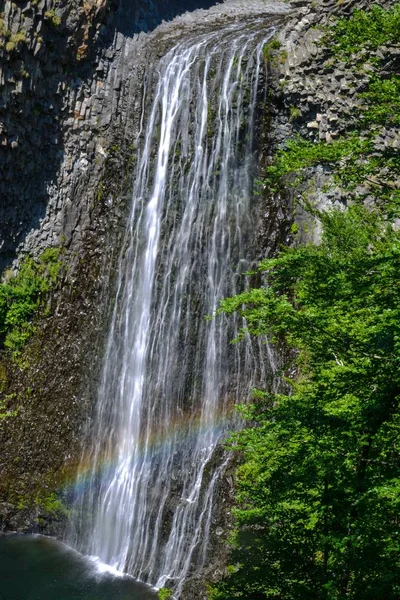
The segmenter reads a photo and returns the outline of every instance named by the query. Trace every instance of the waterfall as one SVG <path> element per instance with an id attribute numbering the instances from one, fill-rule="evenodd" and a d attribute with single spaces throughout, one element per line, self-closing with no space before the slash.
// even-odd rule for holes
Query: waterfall
<path id="1" fill-rule="evenodd" d="M 183 40 L 162 58 L 157 68 L 158 80 L 155 90 L 138 143 L 132 200 L 132 208 L 120 259 L 118 285 L 95 413 L 90 424 L 76 491 L 73 544 L 82 551 L 157 587 L 172 586 L 178 598 L 185 578 L 205 564 L 213 516 L 213 500 L 226 463 L 216 449 L 233 425 L 232 406 L 247 399 L 261 371 L 250 343 L 241 347 L 229 344 L 241 324 L 225 318 L 205 319 L 217 309 L 220 299 L 241 291 L 246 270 L 253 265 L 257 254 L 257 197 L 253 191 L 257 168 L 255 124 L 260 95 L 260 76 L 264 69 L 262 48 L 274 31 L 255 19 L 253 23 L 236 23 Z"/>

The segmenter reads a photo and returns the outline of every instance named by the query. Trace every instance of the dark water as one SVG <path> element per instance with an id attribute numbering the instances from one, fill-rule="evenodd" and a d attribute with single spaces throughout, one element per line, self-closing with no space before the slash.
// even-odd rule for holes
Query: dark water
<path id="1" fill-rule="evenodd" d="M 158 597 L 152 590 L 128 577 L 116 576 L 107 572 L 101 572 L 97 564 L 83 557 L 65 545 L 52 539 L 40 536 L 0 535 L 0 600 L 154 600 Z"/>

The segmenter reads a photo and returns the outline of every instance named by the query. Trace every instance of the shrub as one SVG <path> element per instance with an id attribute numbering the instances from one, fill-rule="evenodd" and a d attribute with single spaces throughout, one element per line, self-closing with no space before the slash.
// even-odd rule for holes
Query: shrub
<path id="1" fill-rule="evenodd" d="M 357 52 L 362 49 L 367 49 L 373 52 L 381 46 L 391 44 L 397 44 L 400 37 L 400 3 L 396 3 L 390 10 L 386 10 L 378 5 L 374 4 L 369 11 L 361 10 L 355 10 L 351 18 L 343 18 L 339 19 L 332 31 L 335 44 L 335 53 L 340 56 L 347 56 Z"/>
<path id="2" fill-rule="evenodd" d="M 54 10 L 55 9 L 51 9 L 45 12 L 45 19 L 50 22 L 52 26 L 56 27 L 60 26 L 61 22 L 61 20 L 60 16 L 58 16 Z"/>
<path id="3" fill-rule="evenodd" d="M 26 36 L 24 32 L 17 32 L 16 34 L 12 34 L 9 38 L 5 45 L 6 50 L 7 52 L 11 52 L 15 50 L 19 50 L 21 46 L 26 40 Z"/>
<path id="4" fill-rule="evenodd" d="M 52 248 L 43 252 L 38 261 L 30 257 L 25 258 L 21 265 L 19 272 L 11 278 L 9 272 L 0 285 L 0 340 L 3 346 L 14 352 L 19 352 L 35 330 L 33 319 L 35 313 L 43 304 L 56 281 L 62 264 L 59 258 L 59 249 Z"/>

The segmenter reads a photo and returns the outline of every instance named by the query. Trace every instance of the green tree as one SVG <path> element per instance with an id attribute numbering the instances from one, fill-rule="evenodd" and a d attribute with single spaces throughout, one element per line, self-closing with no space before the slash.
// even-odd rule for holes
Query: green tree
<path id="1" fill-rule="evenodd" d="M 241 408 L 249 426 L 233 436 L 231 444 L 244 458 L 237 475 L 236 531 L 232 540 L 233 548 L 227 577 L 210 592 L 214 600 L 248 599 L 300 600 L 311 599 L 397 600 L 400 596 L 400 547 L 399 524 L 400 494 L 400 412 L 400 234 L 377 213 L 354 205 L 346 211 L 336 210 L 319 215 L 324 229 L 321 244 L 283 250 L 277 258 L 264 261 L 260 266 L 266 285 L 223 301 L 220 310 L 226 313 L 237 312 L 245 318 L 248 332 L 256 336 L 268 335 L 275 344 L 285 344 L 288 350 L 284 374 L 295 373 L 287 383 L 289 391 L 276 395 L 259 392 L 251 406 Z"/>
<path id="2" fill-rule="evenodd" d="M 338 138 L 330 144 L 295 138 L 278 150 L 266 173 L 265 184 L 271 191 L 287 189 L 307 180 L 316 165 L 323 165 L 346 201 L 354 204 L 347 210 L 316 214 L 324 226 L 321 244 L 283 250 L 275 259 L 263 261 L 259 268 L 265 281 L 263 286 L 222 302 L 220 311 L 244 316 L 248 327 L 238 335 L 266 336 L 279 349 L 286 348 L 286 363 L 282 373 L 282 394 L 256 393 L 253 405 L 240 409 L 249 426 L 232 436 L 231 445 L 243 458 L 237 473 L 236 529 L 232 537 L 231 564 L 224 579 L 210 591 L 212 599 L 335 600 L 397 600 L 400 596 L 400 548 L 399 525 L 400 491 L 399 408 L 400 386 L 400 235 L 391 224 L 399 214 L 399 152 L 395 145 L 378 143 L 384 126 L 395 131 L 399 123 L 399 73 L 390 48 L 399 41 L 400 6 L 398 2 L 387 10 L 373 3 L 369 11 L 355 10 L 350 18 L 339 19 L 326 31 L 325 48 L 327 68 L 338 59 L 349 63 L 349 68 L 362 71 L 367 64 L 370 82 L 359 95 L 360 106 Z M 375 211 L 368 211 L 361 206 L 361 187 L 374 201 Z"/>

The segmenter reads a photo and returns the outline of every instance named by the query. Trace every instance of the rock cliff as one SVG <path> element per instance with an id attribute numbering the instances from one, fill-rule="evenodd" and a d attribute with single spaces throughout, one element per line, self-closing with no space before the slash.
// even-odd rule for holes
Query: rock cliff
<path id="1" fill-rule="evenodd" d="M 216 3 L 209 0 L 180 2 L 125 1 L 113 2 L 106 0 L 66 2 L 40 0 L 31 2 L 5 3 L 0 22 L 0 186 L 1 190 L 0 221 L 1 268 L 17 269 L 14 259 L 28 254 L 37 257 L 48 247 L 60 248 L 64 268 L 56 289 L 48 300 L 47 317 L 37 314 L 37 332 L 18 360 L 3 352 L 1 375 L 1 393 L 8 409 L 18 409 L 18 417 L 4 421 L 0 434 L 2 443 L 0 496 L 2 500 L 1 527 L 7 529 L 37 530 L 39 515 L 51 508 L 52 491 L 70 477 L 78 456 L 80 432 L 96 382 L 96 374 L 106 329 L 109 294 L 129 203 L 131 168 L 135 160 L 135 140 L 140 129 L 144 94 L 151 83 L 143 81 L 144 64 L 163 53 L 166 44 L 154 45 L 150 32 L 163 21 L 189 9 L 207 8 Z"/>
<path id="2" fill-rule="evenodd" d="M 35 530 L 59 534 L 66 511 L 54 491 L 64 489 L 61 500 L 68 500 L 68 491 L 79 456 L 81 432 L 96 390 L 114 280 L 113 268 L 118 257 L 129 200 L 131 168 L 135 158 L 135 140 L 140 131 L 142 114 L 152 82 L 143 80 L 144 66 L 171 45 L 186 21 L 166 35 L 159 23 L 187 10 L 206 9 L 218 3 L 211 0 L 162 1 L 150 0 L 6 0 L 0 11 L 0 267 L 15 269 L 24 253 L 39 256 L 47 247 L 59 247 L 63 260 L 62 274 L 47 303 L 46 310 L 36 316 L 37 331 L 17 360 L 4 352 L 0 366 L 0 391 L 8 409 L 17 413 L 0 424 L 0 529 Z M 357 102 L 356 94 L 366 83 L 369 65 L 358 71 L 349 63 L 337 63 L 327 70 L 324 60 L 323 30 L 334 15 L 347 15 L 357 7 L 367 7 L 367 0 L 292 0 L 288 6 L 289 14 L 282 19 L 275 47 L 265 49 L 269 75 L 269 89 L 262 124 L 262 170 L 269 164 L 278 148 L 297 133 L 311 140 L 334 140 L 353 118 Z M 274 194 L 265 189 L 264 222 L 259 226 L 263 253 L 273 252 L 281 242 L 289 242 L 292 220 L 305 221 L 295 202 L 297 190 Z M 324 185 L 331 174 L 317 166 L 310 173 L 309 197 L 323 205 L 339 198 L 334 189 L 326 190 Z M 399 145 L 398 132 L 383 131 L 379 143 Z M 200 576 L 219 577 L 219 568 L 212 567 Z M 191 598 L 198 587 L 196 579 L 187 586 Z M 227 498 L 232 492 L 230 481 L 226 483 Z"/>

